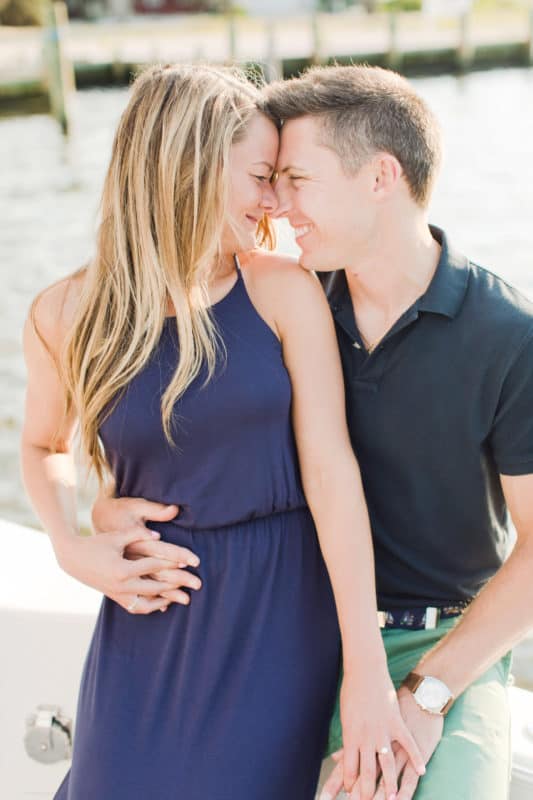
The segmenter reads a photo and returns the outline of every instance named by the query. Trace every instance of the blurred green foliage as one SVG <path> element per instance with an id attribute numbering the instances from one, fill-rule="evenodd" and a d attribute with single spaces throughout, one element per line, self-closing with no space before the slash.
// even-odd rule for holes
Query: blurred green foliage
<path id="1" fill-rule="evenodd" d="M 422 0 L 382 0 L 384 1 L 377 4 L 379 8 L 391 11 L 420 11 L 422 7 Z"/>
<path id="2" fill-rule="evenodd" d="M 42 25 L 44 20 L 45 7 L 48 0 L 0 0 L 0 24 L 5 25 L 19 26 L 24 25 Z"/>
<path id="3" fill-rule="evenodd" d="M 381 11 L 385 10 L 392 11 L 420 11 L 422 8 L 423 0 L 362 0 L 362 4 L 370 11 Z M 484 10 L 499 10 L 525 8 L 531 6 L 531 0 L 473 0 L 472 7 L 475 10 L 479 9 Z"/>

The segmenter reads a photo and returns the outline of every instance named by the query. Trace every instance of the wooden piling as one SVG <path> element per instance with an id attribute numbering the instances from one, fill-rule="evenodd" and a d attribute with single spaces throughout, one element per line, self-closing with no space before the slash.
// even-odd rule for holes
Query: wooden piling
<path id="1" fill-rule="evenodd" d="M 269 17 L 266 22 L 267 52 L 264 71 L 266 82 L 272 82 L 283 78 L 283 68 L 281 60 L 277 57 L 275 18 Z"/>
<path id="2" fill-rule="evenodd" d="M 529 27 L 528 48 L 528 64 L 533 66 L 533 5 L 529 12 Z"/>
<path id="3" fill-rule="evenodd" d="M 311 15 L 312 48 L 311 63 L 317 65 L 321 64 L 324 60 L 323 51 L 323 45 L 320 27 L 320 17 L 319 13 L 315 11 Z"/>
<path id="4" fill-rule="evenodd" d="M 237 57 L 237 32 L 236 15 L 233 9 L 230 8 L 228 15 L 228 39 L 229 61 L 232 62 L 236 61 Z"/>
<path id="5" fill-rule="evenodd" d="M 401 60 L 401 52 L 398 43 L 398 15 L 394 12 L 390 12 L 388 16 L 388 24 L 389 38 L 387 56 L 387 65 L 390 69 L 397 70 L 399 69 Z"/>
<path id="6" fill-rule="evenodd" d="M 459 40 L 457 50 L 457 66 L 462 70 L 467 70 L 471 67 L 474 57 L 474 51 L 471 38 L 471 13 L 466 11 L 459 17 Z"/>
<path id="7" fill-rule="evenodd" d="M 70 106 L 75 87 L 74 68 L 65 51 L 65 35 L 68 25 L 68 14 L 65 1 L 47 2 L 46 11 L 46 25 L 44 37 L 45 51 L 45 60 L 47 71 L 47 87 L 52 115 L 58 120 L 64 134 L 68 134 L 70 127 Z"/>

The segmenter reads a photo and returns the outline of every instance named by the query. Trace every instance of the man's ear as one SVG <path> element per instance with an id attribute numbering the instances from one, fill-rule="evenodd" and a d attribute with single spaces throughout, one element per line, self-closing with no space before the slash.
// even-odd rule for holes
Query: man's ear
<path id="1" fill-rule="evenodd" d="M 377 195 L 376 199 L 386 199 L 396 187 L 403 174 L 403 170 L 401 165 L 397 158 L 391 154 L 386 152 L 377 154 L 373 161 L 374 171 L 374 181 L 373 192 Z"/>

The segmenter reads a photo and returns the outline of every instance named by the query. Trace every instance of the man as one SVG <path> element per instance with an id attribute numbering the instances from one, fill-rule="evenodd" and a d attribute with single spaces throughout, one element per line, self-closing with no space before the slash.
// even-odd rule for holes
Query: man
<path id="1" fill-rule="evenodd" d="M 270 111 L 284 121 L 277 188 L 281 206 L 295 229 L 303 268 L 321 270 L 336 324 L 345 377 L 349 426 L 362 471 L 374 536 L 379 609 L 391 675 L 398 686 L 411 674 L 399 693 L 403 714 L 430 764 L 416 794 L 417 800 L 503 799 L 508 791 L 509 724 L 505 690 L 510 658 L 504 655 L 533 625 L 533 594 L 528 573 L 533 564 L 533 307 L 505 283 L 456 253 L 442 231 L 427 228 L 427 207 L 440 158 L 440 136 L 432 114 L 403 78 L 379 69 L 352 67 L 310 70 L 302 79 L 272 86 L 267 92 Z M 505 565 L 508 507 L 518 532 L 518 543 Z M 418 780 L 408 764 L 398 798 L 412 798 Z M 335 796 L 341 784 L 334 773 L 322 796 Z M 340 726 L 334 719 L 331 745 L 340 746 Z M 397 769 L 406 762 L 400 753 Z M 468 612 L 457 614 L 469 602 Z"/>
<path id="2" fill-rule="evenodd" d="M 427 224 L 427 207 L 440 158 L 440 136 L 431 113 L 405 80 L 391 72 L 369 67 L 314 68 L 299 79 L 274 84 L 265 91 L 269 112 L 283 121 L 277 185 L 281 211 L 294 227 L 303 268 L 319 271 L 334 315 L 345 378 L 348 420 L 353 445 L 359 460 L 373 529 L 380 625 L 402 712 L 428 763 L 427 773 L 420 779 L 401 750 L 396 753 L 397 772 L 402 775 L 397 800 L 502 800 L 507 796 L 509 775 L 509 714 L 506 695 L 510 650 L 533 625 L 533 306 L 504 282 L 454 251 L 445 233 Z M 344 765 L 340 759 L 320 797 L 333 799 L 344 785 L 352 798 L 368 798 L 368 787 L 354 765 Z M 338 711 L 331 724 L 330 751 L 342 748 Z M 517 544 L 506 562 L 509 510 L 517 531 Z M 374 800 L 386 800 L 381 783 Z"/>

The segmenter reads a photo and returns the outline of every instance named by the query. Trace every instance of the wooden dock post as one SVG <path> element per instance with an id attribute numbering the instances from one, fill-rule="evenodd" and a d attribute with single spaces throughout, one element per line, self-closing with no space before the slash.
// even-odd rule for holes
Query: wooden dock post
<path id="1" fill-rule="evenodd" d="M 269 16 L 266 21 L 267 52 L 264 72 L 266 81 L 271 82 L 281 79 L 283 76 L 283 69 L 281 60 L 277 57 L 276 38 L 276 30 L 275 19 Z"/>
<path id="2" fill-rule="evenodd" d="M 319 12 L 315 11 L 311 14 L 312 49 L 311 60 L 312 64 L 318 65 L 322 63 L 324 59 L 323 54 L 323 45 L 320 28 L 320 16 Z"/>
<path id="3" fill-rule="evenodd" d="M 471 67 L 474 55 L 474 51 L 471 39 L 471 13 L 467 10 L 461 14 L 459 21 L 459 41 L 457 51 L 457 65 L 462 70 L 466 70 Z"/>
<path id="4" fill-rule="evenodd" d="M 401 60 L 401 53 L 398 44 L 398 16 L 396 12 L 393 11 L 388 14 L 388 20 L 389 40 L 387 56 L 387 66 L 391 69 L 396 70 L 399 68 Z"/>
<path id="5" fill-rule="evenodd" d="M 68 134 L 70 126 L 70 104 L 75 88 L 74 68 L 66 54 L 64 44 L 64 36 L 68 23 L 68 14 L 65 2 L 47 2 L 46 13 L 46 25 L 44 37 L 45 53 L 45 59 L 47 67 L 47 85 L 52 115 L 58 120 L 64 134 Z"/>
<path id="6" fill-rule="evenodd" d="M 236 61 L 237 57 L 237 34 L 236 15 L 230 4 L 228 11 L 228 37 L 229 59 L 230 63 Z"/>
<path id="7" fill-rule="evenodd" d="M 528 64 L 533 66 L 533 4 L 529 11 L 529 28 L 528 51 Z"/>

